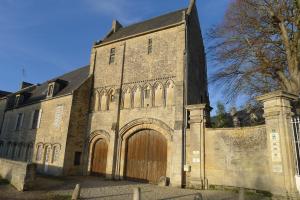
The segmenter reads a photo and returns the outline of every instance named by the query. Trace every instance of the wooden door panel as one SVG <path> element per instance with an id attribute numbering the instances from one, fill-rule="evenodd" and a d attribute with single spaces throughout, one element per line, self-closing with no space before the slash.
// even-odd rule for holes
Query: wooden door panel
<path id="1" fill-rule="evenodd" d="M 107 155 L 108 149 L 108 145 L 106 141 L 102 139 L 101 139 L 94 143 L 92 162 L 92 173 L 96 175 L 105 175 L 106 173 Z"/>
<path id="2" fill-rule="evenodd" d="M 145 180 L 152 183 L 157 183 L 157 182 L 161 176 L 166 176 L 167 152 L 167 142 L 165 138 L 159 133 L 153 130 L 141 130 L 136 133 L 128 139 L 127 144 L 126 158 L 125 171 L 126 178 L 143 181 Z"/>

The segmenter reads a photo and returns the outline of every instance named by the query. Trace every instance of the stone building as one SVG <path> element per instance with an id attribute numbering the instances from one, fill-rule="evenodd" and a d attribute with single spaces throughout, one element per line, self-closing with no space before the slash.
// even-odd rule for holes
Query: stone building
<path id="1" fill-rule="evenodd" d="M 185 131 L 187 127 L 187 113 L 185 109 L 185 105 L 205 103 L 209 105 L 207 86 L 206 66 L 204 49 L 195 1 L 191 1 L 189 8 L 176 11 L 139 23 L 124 27 L 117 21 L 112 22 L 112 28 L 104 39 L 98 42 L 93 46 L 90 64 L 90 75 L 93 75 L 93 108 L 89 115 L 87 170 L 89 174 L 103 174 L 111 178 L 124 178 L 157 183 L 160 177 L 168 177 L 172 186 L 181 186 L 183 182 L 183 168 L 185 137 Z"/>
<path id="2" fill-rule="evenodd" d="M 292 101 L 299 100 L 299 96 L 281 91 L 277 91 L 258 98 L 264 109 L 263 123 L 257 126 L 228 128 L 211 128 L 207 126 L 210 120 L 210 111 L 207 87 L 207 73 L 204 48 L 195 0 L 191 0 L 188 8 L 169 13 L 143 22 L 124 27 L 117 21 L 113 21 L 111 29 L 103 40 L 96 42 L 92 48 L 89 66 L 84 67 L 38 85 L 23 82 L 20 91 L 10 94 L 0 92 L 0 149 L 1 161 L 0 171 L 11 171 L 13 163 L 6 159 L 11 159 L 36 163 L 38 172 L 55 175 L 100 175 L 112 179 L 130 179 L 155 183 L 165 180 L 173 186 L 183 186 L 203 189 L 221 187 L 241 187 L 272 192 L 279 199 L 295 199 L 299 197 L 300 183 L 300 146 L 293 148 L 300 144 L 299 120 L 292 126 L 291 121 L 293 117 Z"/>
<path id="3" fill-rule="evenodd" d="M 89 65 L 41 84 L 33 85 L 34 84 L 23 83 L 20 90 L 5 97 L 0 100 L 0 112 L 2 112 L 4 117 L 3 126 L 0 133 L 0 155 L 5 158 L 22 161 L 28 161 L 36 163 L 38 172 L 55 175 L 62 175 L 81 174 L 83 169 L 82 156 L 84 141 L 84 137 L 87 127 L 87 119 L 86 115 L 89 105 L 89 98 L 91 79 L 89 76 Z"/>

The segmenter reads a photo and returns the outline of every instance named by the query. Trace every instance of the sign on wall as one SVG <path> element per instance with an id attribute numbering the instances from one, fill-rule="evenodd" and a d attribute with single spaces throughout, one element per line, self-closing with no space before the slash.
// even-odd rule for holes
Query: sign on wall
<path id="1" fill-rule="evenodd" d="M 281 161 L 282 163 L 281 150 L 280 141 L 280 137 L 279 133 L 275 132 L 275 130 L 274 129 L 270 135 L 271 149 L 272 163 L 273 161 L 272 167 L 272 171 L 276 173 L 282 173 L 282 170 L 283 172 Z"/>

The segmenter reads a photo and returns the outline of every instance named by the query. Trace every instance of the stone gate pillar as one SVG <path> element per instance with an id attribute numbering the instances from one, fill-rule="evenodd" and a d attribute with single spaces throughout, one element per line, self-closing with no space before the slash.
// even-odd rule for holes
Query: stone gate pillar
<path id="1" fill-rule="evenodd" d="M 295 162 L 294 151 L 292 141 L 292 134 L 291 117 L 293 114 L 292 112 L 291 101 L 295 100 L 299 97 L 296 95 L 281 91 L 277 91 L 275 92 L 269 93 L 259 97 L 257 99 L 263 103 L 264 109 L 264 114 L 266 126 L 267 136 L 269 163 L 270 181 L 270 190 L 274 195 L 283 196 L 279 198 L 283 200 L 283 197 L 287 197 L 290 199 L 294 199 L 298 194 L 296 187 L 295 176 Z"/>
<path id="2" fill-rule="evenodd" d="M 202 189 L 207 189 L 207 182 L 205 174 L 205 129 L 207 108 L 206 104 L 197 104 L 195 105 L 190 105 L 185 107 L 190 113 L 190 117 L 189 121 L 190 127 L 190 134 L 188 142 L 186 141 L 189 146 L 189 150 L 186 153 L 188 158 L 187 162 L 189 163 L 190 169 L 188 185 L 191 187 L 194 187 Z"/>

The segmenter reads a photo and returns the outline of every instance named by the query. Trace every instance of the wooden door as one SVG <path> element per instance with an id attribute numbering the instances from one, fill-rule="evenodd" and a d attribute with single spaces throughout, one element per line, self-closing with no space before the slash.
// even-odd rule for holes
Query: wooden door
<path id="1" fill-rule="evenodd" d="M 107 155 L 108 150 L 108 146 L 107 142 L 103 139 L 99 139 L 101 140 L 96 141 L 93 147 L 92 165 L 91 170 L 92 174 L 94 175 L 98 175 L 102 176 L 106 174 Z"/>
<path id="2" fill-rule="evenodd" d="M 148 182 L 153 183 L 157 183 L 161 176 L 166 176 L 167 158 L 167 142 L 163 135 L 153 130 L 141 130 L 136 133 L 128 139 L 127 143 L 126 156 L 125 175 L 128 179 Z"/>

